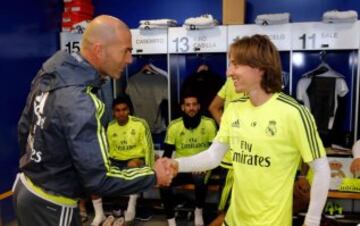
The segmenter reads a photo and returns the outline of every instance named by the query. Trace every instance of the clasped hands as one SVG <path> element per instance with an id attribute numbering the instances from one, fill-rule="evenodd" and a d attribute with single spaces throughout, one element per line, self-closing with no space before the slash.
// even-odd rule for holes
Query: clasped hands
<path id="1" fill-rule="evenodd" d="M 171 183 L 173 178 L 177 175 L 178 171 L 178 163 L 176 160 L 167 158 L 165 157 L 166 158 L 161 158 L 157 159 L 154 166 L 154 170 L 156 174 L 157 181 L 157 185 L 160 186 L 169 186 Z"/>

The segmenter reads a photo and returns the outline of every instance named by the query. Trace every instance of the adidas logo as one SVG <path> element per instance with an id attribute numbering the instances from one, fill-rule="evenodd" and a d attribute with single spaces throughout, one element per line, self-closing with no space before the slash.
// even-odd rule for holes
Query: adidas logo
<path id="1" fill-rule="evenodd" d="M 240 128 L 240 123 L 238 119 L 236 121 L 232 122 L 231 126 L 236 128 Z"/>

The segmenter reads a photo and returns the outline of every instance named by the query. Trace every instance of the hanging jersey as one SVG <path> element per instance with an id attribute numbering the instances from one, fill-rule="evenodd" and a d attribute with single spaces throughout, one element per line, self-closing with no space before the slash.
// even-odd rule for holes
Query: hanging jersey
<path id="1" fill-rule="evenodd" d="M 244 93 L 237 93 L 235 90 L 234 84 L 232 79 L 228 77 L 225 83 L 217 94 L 220 97 L 224 100 L 224 112 L 230 102 L 240 98 L 244 96 Z M 232 164 L 231 153 L 229 152 L 227 152 L 222 161 L 220 165 L 225 168 L 231 168 Z"/>
<path id="2" fill-rule="evenodd" d="M 214 138 L 216 134 L 216 126 L 214 120 L 204 116 L 202 116 L 200 123 L 196 128 L 191 130 L 187 129 L 184 125 L 182 117 L 172 121 L 170 124 L 166 134 L 165 143 L 175 145 L 175 154 L 176 158 L 189 156 L 194 155 L 207 149 Z"/>
<path id="3" fill-rule="evenodd" d="M 109 143 L 110 157 L 116 160 L 128 160 L 136 158 L 144 158 L 146 166 L 153 166 L 154 159 L 154 155 L 153 146 L 151 135 L 149 128 L 145 120 L 133 116 L 129 116 L 129 120 L 126 125 L 120 126 L 116 120 L 113 120 L 109 125 L 107 133 Z"/>
<path id="4" fill-rule="evenodd" d="M 310 77 L 302 77 L 299 81 L 297 85 L 296 98 L 304 103 L 311 111 L 313 114 L 315 111 L 320 112 L 327 112 L 331 115 L 325 123 L 325 128 L 332 129 L 338 104 L 337 97 L 344 97 L 349 91 L 348 87 L 345 80 L 341 77 L 337 73 L 330 70 L 331 71 L 326 72 L 323 74 Z M 324 105 L 314 104 L 321 95 L 323 100 L 319 102 L 324 102 L 324 98 L 326 98 L 326 101 L 330 104 Z M 318 117 L 321 117 L 321 113 L 320 115 L 314 114 L 316 122 L 318 122 Z M 333 80 L 335 84 L 331 85 L 331 84 Z"/>
<path id="5" fill-rule="evenodd" d="M 160 74 L 148 74 L 140 72 L 130 77 L 127 85 L 126 92 L 130 97 L 133 104 L 134 110 L 135 115 L 146 120 L 149 124 L 152 133 L 158 134 L 166 130 L 166 116 L 163 115 L 162 108 L 164 104 L 168 99 L 168 95 L 167 91 L 168 89 L 167 78 Z"/>
<path id="6" fill-rule="evenodd" d="M 258 226 L 292 226 L 292 195 L 294 178 L 301 156 L 306 163 L 326 155 L 325 151 L 316 129 L 315 123 L 311 113 L 292 98 L 282 93 L 276 93 L 264 104 L 256 107 L 252 105 L 248 98 L 244 97 L 237 101 L 230 103 L 223 116 L 221 125 L 215 141 L 229 145 L 232 155 L 234 175 L 234 182 L 230 207 L 226 216 L 225 225 Z"/>
<path id="7" fill-rule="evenodd" d="M 314 116 L 320 136 L 325 145 L 329 145 L 327 137 L 329 137 L 330 132 L 329 125 L 329 120 L 335 118 L 335 112 L 333 111 L 336 97 L 334 94 L 335 90 L 336 78 L 313 77 L 311 82 L 307 90 L 307 93 L 309 97 L 311 111 Z"/>

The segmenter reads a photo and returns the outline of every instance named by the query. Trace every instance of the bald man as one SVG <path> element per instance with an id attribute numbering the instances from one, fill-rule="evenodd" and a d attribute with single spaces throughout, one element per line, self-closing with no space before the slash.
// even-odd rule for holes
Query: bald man
<path id="1" fill-rule="evenodd" d="M 46 61 L 33 80 L 30 93 L 18 124 L 18 136 L 21 154 L 20 161 L 20 171 L 14 184 L 14 205 L 19 225 L 33 226 L 66 225 L 81 225 L 78 212 L 77 201 L 86 194 L 93 194 L 103 196 L 115 196 L 138 193 L 157 185 L 168 185 L 172 177 L 171 173 L 163 167 L 164 159 L 160 159 L 155 163 L 154 170 L 148 167 L 126 169 L 120 170 L 109 163 L 108 154 L 108 146 L 102 118 L 104 111 L 104 105 L 98 93 L 104 80 L 107 76 L 114 79 L 119 79 L 125 66 L 132 62 L 131 49 L 131 34 L 127 25 L 118 19 L 110 16 L 99 16 L 90 23 L 83 36 L 80 53 L 69 54 L 64 51 L 59 51 Z"/>

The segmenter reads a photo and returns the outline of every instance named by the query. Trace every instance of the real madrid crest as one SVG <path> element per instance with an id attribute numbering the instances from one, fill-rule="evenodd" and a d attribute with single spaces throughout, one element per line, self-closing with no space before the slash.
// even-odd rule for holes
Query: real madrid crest
<path id="1" fill-rule="evenodd" d="M 276 123 L 276 121 L 272 120 L 270 122 L 269 120 L 268 126 L 266 128 L 265 133 L 269 136 L 275 136 L 277 132 Z"/>

